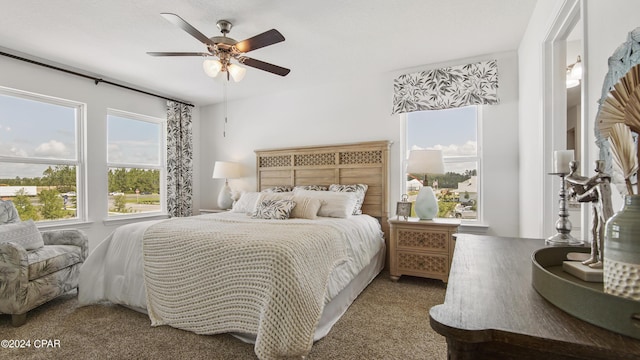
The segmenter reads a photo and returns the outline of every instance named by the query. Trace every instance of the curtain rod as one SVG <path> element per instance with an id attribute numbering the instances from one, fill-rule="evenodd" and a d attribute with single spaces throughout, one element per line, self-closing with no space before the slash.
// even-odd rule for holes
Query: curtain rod
<path id="1" fill-rule="evenodd" d="M 122 88 L 141 93 L 152 96 L 179 103 L 187 106 L 194 107 L 194 105 L 186 102 L 174 99 L 169 98 L 159 95 L 127 86 L 116 83 L 73 71 L 61 68 L 40 62 L 18 56 L 0 51 L 0 55 L 23 61 L 56 70 L 93 80 L 96 86 L 101 82 Z"/>

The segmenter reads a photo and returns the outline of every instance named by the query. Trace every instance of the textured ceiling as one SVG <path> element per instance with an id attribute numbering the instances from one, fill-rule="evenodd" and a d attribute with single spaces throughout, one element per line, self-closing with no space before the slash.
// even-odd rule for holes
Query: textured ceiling
<path id="1" fill-rule="evenodd" d="M 220 102 L 223 97 L 222 82 L 206 76 L 202 69 L 202 57 L 150 57 L 146 51 L 177 51 L 198 52 L 206 50 L 201 43 L 160 16 L 161 11 L 176 13 L 208 37 L 220 35 L 215 22 L 224 18 L 234 24 L 229 36 L 239 41 L 273 28 L 278 30 L 287 38 L 284 42 L 250 52 L 247 56 L 292 69 L 291 73 L 284 78 L 249 67 L 243 81 L 229 86 L 229 99 L 235 99 L 314 86 L 321 83 L 366 79 L 371 74 L 384 73 L 428 64 L 517 49 L 535 4 L 535 0 L 319 0 L 315 1 L 271 0 L 185 0 L 52 0 L 30 1 L 0 0 L 0 47 L 3 51 L 70 67 L 113 81 L 117 81 L 166 96 L 202 105 Z"/>

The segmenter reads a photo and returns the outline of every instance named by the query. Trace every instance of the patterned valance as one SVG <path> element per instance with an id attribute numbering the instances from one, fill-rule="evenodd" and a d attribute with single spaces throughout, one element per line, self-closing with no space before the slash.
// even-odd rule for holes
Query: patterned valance
<path id="1" fill-rule="evenodd" d="M 493 104 L 500 103 L 497 95 L 498 83 L 498 72 L 496 59 L 476 63 L 442 68 L 401 75 L 394 80 L 393 114 L 427 110 L 437 110 L 461 107 L 470 105 Z"/>

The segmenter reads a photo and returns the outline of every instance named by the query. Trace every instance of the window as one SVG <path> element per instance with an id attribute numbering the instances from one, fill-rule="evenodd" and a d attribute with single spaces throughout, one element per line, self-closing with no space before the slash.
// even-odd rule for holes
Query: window
<path id="1" fill-rule="evenodd" d="M 405 153 L 404 159 L 408 158 L 409 151 L 413 149 L 437 149 L 442 150 L 445 169 L 445 174 L 428 175 L 428 184 L 433 187 L 439 202 L 439 210 L 438 217 L 449 218 L 459 218 L 467 220 L 480 220 L 480 200 L 481 158 L 479 148 L 479 106 L 469 106 L 455 109 L 411 112 L 406 114 Z M 409 195 L 409 199 L 413 202 L 421 186 L 422 174 L 404 174 L 406 179 L 404 192 Z M 403 166 L 403 172 L 406 167 L 406 162 Z"/>
<path id="2" fill-rule="evenodd" d="M 83 175 L 84 169 L 83 159 L 82 130 L 84 119 L 84 105 L 76 102 L 4 88 L 0 88 L 0 198 L 13 201 L 22 220 L 47 221 L 59 221 L 83 219 L 85 213 L 82 199 L 84 192 Z"/>
<path id="3" fill-rule="evenodd" d="M 114 110 L 109 110 L 107 119 L 108 210 L 109 216 L 118 216 L 130 214 L 153 213 L 166 212 L 165 198 L 166 156 L 165 140 L 166 136 L 166 120 Z"/>

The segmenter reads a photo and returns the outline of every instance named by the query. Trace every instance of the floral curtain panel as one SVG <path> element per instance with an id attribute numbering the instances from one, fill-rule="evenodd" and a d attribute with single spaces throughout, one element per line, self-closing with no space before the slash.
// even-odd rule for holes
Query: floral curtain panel
<path id="1" fill-rule="evenodd" d="M 500 103 L 497 95 L 498 83 L 498 72 L 496 59 L 476 63 L 430 70 L 401 75 L 394 80 L 393 114 L 427 110 L 437 110 L 461 107 L 470 105 L 493 104 Z"/>
<path id="2" fill-rule="evenodd" d="M 167 118 L 167 208 L 168 212 L 171 217 L 183 217 L 192 215 L 193 156 L 191 107 L 178 102 L 168 101 Z"/>

